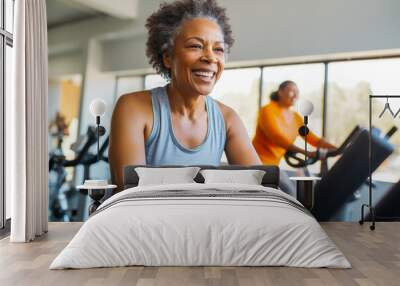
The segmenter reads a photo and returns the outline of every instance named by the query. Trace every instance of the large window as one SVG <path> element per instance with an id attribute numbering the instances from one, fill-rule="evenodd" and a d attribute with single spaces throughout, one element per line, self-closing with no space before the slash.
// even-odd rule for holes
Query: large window
<path id="1" fill-rule="evenodd" d="M 400 95 L 400 83 L 399 79 L 400 69 L 400 58 L 394 59 L 384 59 L 340 62 L 330 63 L 328 67 L 329 69 L 328 107 L 327 114 L 327 138 L 336 144 L 340 144 L 357 124 L 368 128 L 368 108 L 369 94 L 395 94 Z M 400 177 L 400 148 L 400 133 L 399 131 L 393 135 L 390 141 L 396 145 L 395 154 L 383 163 L 374 176 L 375 179 L 381 179 L 385 181 L 397 181 Z M 386 132 L 393 126 L 397 126 L 400 130 L 400 118 L 393 119 L 391 116 L 385 115 L 381 118 L 378 117 L 384 106 L 386 100 L 374 99 L 372 112 L 372 124 L 382 130 L 382 132 Z M 400 99 L 392 99 L 389 104 L 396 112 L 400 107 Z"/>
<path id="2" fill-rule="evenodd" d="M 125 76 L 123 77 L 118 77 L 117 79 L 116 96 L 115 94 L 117 100 L 121 95 L 133 92 L 143 90 L 143 76 Z"/>
<path id="3" fill-rule="evenodd" d="M 243 68 L 239 69 L 225 70 L 216 85 L 211 95 L 214 98 L 234 109 L 241 118 L 251 138 L 254 134 L 256 125 L 259 96 L 259 87 L 261 72 L 261 68 Z"/>
<path id="4" fill-rule="evenodd" d="M 11 218 L 10 205 L 10 195 L 5 188 L 5 143 L 5 110 L 6 100 L 9 98 L 11 91 L 12 57 L 13 35 L 13 22 L 14 0 L 0 0 L 0 79 L 0 228 L 3 228 L 7 219 Z"/>
<path id="5" fill-rule="evenodd" d="M 146 75 L 145 78 L 144 86 L 146 90 L 161 86 L 163 86 L 168 83 L 167 82 L 163 77 L 157 74 L 149 74 L 151 75 Z"/>

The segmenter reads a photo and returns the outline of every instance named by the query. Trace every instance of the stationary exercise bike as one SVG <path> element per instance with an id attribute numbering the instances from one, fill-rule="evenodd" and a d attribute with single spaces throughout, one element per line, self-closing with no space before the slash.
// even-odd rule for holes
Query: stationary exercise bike
<path id="1" fill-rule="evenodd" d="M 89 152 L 90 148 L 97 142 L 97 127 L 89 126 L 86 134 L 79 137 L 77 142 L 70 147 L 78 154 L 75 158 L 71 160 L 66 159 L 61 149 L 50 154 L 49 165 L 49 219 L 52 221 L 78 221 L 82 220 L 85 206 L 80 206 L 86 197 L 83 192 L 78 192 L 71 182 L 67 182 L 66 177 L 67 176 L 66 167 L 76 167 L 80 165 L 84 166 L 84 179 L 90 179 L 90 167 L 100 160 L 108 163 L 108 159 L 104 154 L 108 146 L 109 141 L 108 137 L 104 142 L 99 150 L 98 156 Z M 73 207 L 73 205 L 78 205 L 78 207 Z"/>
<path id="2" fill-rule="evenodd" d="M 314 190 L 314 207 L 311 211 L 316 218 L 320 221 L 325 221 L 339 219 L 344 219 L 340 214 L 346 204 L 361 197 L 360 188 L 364 184 L 368 184 L 368 147 L 371 134 L 371 144 L 373 151 L 371 170 L 374 171 L 381 165 L 383 161 L 393 153 L 394 147 L 389 141 L 390 137 L 397 131 L 397 127 L 393 127 L 385 134 L 375 127 L 370 132 L 364 128 L 357 126 L 350 134 L 338 149 L 327 156 L 329 157 L 338 156 L 338 159 L 329 170 L 322 174 L 321 180 L 316 183 Z M 294 159 L 290 156 L 285 157 L 291 157 L 289 162 L 295 167 L 306 167 L 310 163 L 317 161 L 318 156 L 309 161 L 305 161 L 300 158 Z"/>
<path id="3" fill-rule="evenodd" d="M 334 151 L 322 152 L 320 148 L 317 148 L 315 157 L 308 158 L 307 160 L 304 159 L 304 155 L 297 152 L 287 151 L 284 156 L 286 163 L 290 166 L 294 168 L 307 168 L 307 166 L 312 165 L 321 160 L 321 171 L 319 176 L 324 176 L 328 172 L 327 159 L 342 155 L 345 151 L 355 140 L 359 136 L 363 129 L 363 128 L 358 125 L 357 124 L 340 146 Z M 392 135 L 396 133 L 398 129 L 395 125 L 384 135 L 380 135 L 381 131 L 377 128 L 372 127 L 372 133 L 374 133 L 386 140 L 390 139 Z"/>
<path id="4" fill-rule="evenodd" d="M 314 164 L 319 161 L 321 161 L 321 171 L 319 176 L 323 176 L 327 173 L 328 169 L 327 163 L 327 159 L 341 155 L 346 149 L 357 137 L 360 133 L 362 129 L 358 124 L 347 137 L 339 147 L 339 148 L 333 151 L 329 151 L 327 152 L 323 151 L 319 148 L 317 148 L 315 156 L 307 159 L 307 160 L 304 159 L 304 155 L 297 152 L 287 151 L 284 156 L 286 163 L 290 166 L 294 168 L 304 168 L 306 173 L 308 173 L 307 167 Z"/>

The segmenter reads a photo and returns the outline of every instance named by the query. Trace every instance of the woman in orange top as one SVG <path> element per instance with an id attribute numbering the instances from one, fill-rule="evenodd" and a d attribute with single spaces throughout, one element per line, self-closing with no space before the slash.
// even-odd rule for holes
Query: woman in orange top
<path id="1" fill-rule="evenodd" d="M 262 162 L 269 165 L 278 165 L 287 150 L 304 154 L 305 150 L 294 145 L 295 140 L 298 135 L 298 130 L 303 124 L 303 119 L 301 115 L 291 109 L 297 100 L 299 92 L 297 85 L 292 81 L 285 81 L 280 84 L 278 91 L 272 93 L 270 97 L 271 102 L 260 109 L 255 136 L 253 140 L 253 144 Z M 319 137 L 310 131 L 307 136 L 307 142 L 316 147 L 328 149 L 336 149 L 336 147 Z M 308 151 L 308 157 L 314 157 L 317 153 Z"/>

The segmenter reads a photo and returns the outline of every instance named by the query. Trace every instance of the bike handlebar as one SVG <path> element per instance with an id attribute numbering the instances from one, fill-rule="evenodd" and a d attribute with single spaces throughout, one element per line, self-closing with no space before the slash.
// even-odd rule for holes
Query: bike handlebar
<path id="1" fill-rule="evenodd" d="M 315 163 L 319 160 L 324 158 L 321 157 L 321 152 L 319 147 L 316 152 L 316 156 L 312 158 L 307 159 L 307 162 L 302 158 L 298 156 L 298 152 L 287 151 L 284 157 L 288 165 L 295 168 L 301 168 Z M 334 157 L 342 154 L 346 148 L 359 134 L 363 129 L 357 125 L 347 137 L 344 142 L 340 146 L 340 147 L 335 150 L 329 151 L 325 154 L 324 159 L 330 157 Z"/>
<path id="2" fill-rule="evenodd" d="M 89 126 L 88 131 L 88 139 L 81 151 L 79 151 L 77 157 L 71 160 L 66 160 L 64 155 L 54 155 L 50 157 L 49 162 L 49 170 L 53 169 L 55 165 L 67 167 L 73 167 L 79 165 L 90 165 L 95 163 L 99 161 L 97 155 L 91 154 L 88 153 L 91 146 L 97 142 L 97 135 Z M 108 158 L 103 155 L 108 146 L 109 142 L 109 137 L 107 137 L 99 150 L 99 156 L 102 161 L 108 162 Z"/>

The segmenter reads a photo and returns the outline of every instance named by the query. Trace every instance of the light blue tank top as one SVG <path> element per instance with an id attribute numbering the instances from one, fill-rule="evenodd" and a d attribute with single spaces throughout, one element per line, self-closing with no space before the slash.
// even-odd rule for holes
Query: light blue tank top
<path id="1" fill-rule="evenodd" d="M 218 105 L 210 96 L 206 96 L 205 101 L 208 118 L 208 126 L 206 138 L 200 145 L 192 149 L 188 149 L 180 144 L 174 134 L 172 126 L 172 122 L 170 106 L 166 90 L 166 86 L 154 88 L 150 91 L 152 100 L 153 116 L 153 125 L 151 133 L 145 143 L 146 164 L 155 166 L 168 165 L 212 165 L 219 166 L 224 149 L 226 140 L 226 132 L 224 119 Z"/>

